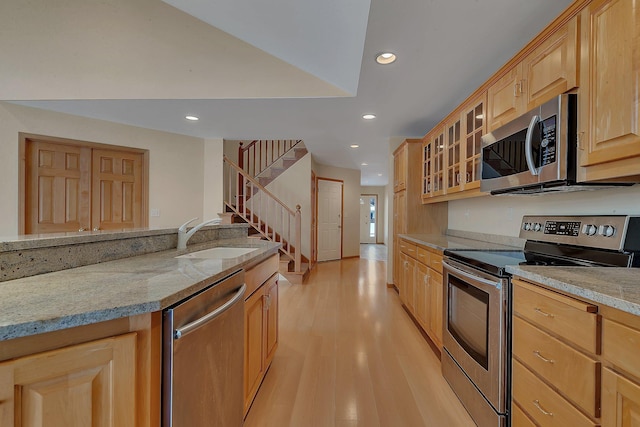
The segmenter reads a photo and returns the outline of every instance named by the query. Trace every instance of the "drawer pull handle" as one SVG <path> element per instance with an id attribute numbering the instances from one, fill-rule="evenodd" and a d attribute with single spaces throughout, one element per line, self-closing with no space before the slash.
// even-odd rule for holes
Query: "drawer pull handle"
<path id="1" fill-rule="evenodd" d="M 552 359 L 548 359 L 541 355 L 540 351 L 536 350 L 532 352 L 535 355 L 539 358 L 543 360 L 544 362 L 552 364 L 556 362 Z"/>
<path id="2" fill-rule="evenodd" d="M 539 410 L 545 415 L 553 417 L 553 413 L 547 411 L 542 408 L 539 402 L 539 400 L 534 400 L 533 403 L 535 407 Z"/>
<path id="3" fill-rule="evenodd" d="M 547 313 L 543 311 L 539 308 L 537 308 L 537 307 L 533 310 L 540 314 L 546 317 L 552 318 L 556 317 L 553 314 Z"/>

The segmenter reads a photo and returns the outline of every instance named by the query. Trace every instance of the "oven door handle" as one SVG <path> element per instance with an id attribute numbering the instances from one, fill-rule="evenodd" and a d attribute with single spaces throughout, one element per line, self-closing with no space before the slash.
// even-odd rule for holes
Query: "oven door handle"
<path id="1" fill-rule="evenodd" d="M 531 120 L 527 130 L 525 142 L 525 154 L 527 165 L 532 175 L 539 175 L 539 172 L 534 162 L 533 157 L 533 146 L 532 141 L 533 133 L 535 126 L 540 122 L 540 116 L 534 115 Z"/>
<path id="2" fill-rule="evenodd" d="M 460 269 L 453 265 L 447 262 L 447 260 L 443 260 L 443 264 L 451 270 L 469 280 L 475 281 L 483 284 L 492 288 L 499 288 L 502 282 L 497 280 L 496 281 L 492 281 L 472 274 Z"/>
<path id="3" fill-rule="evenodd" d="M 193 321 L 182 327 L 175 330 L 172 337 L 177 340 L 185 336 L 191 332 L 197 329 L 221 315 L 228 310 L 243 296 L 246 289 L 246 284 L 243 283 L 236 293 L 229 300 L 219 307 L 207 314 L 194 321 Z"/>

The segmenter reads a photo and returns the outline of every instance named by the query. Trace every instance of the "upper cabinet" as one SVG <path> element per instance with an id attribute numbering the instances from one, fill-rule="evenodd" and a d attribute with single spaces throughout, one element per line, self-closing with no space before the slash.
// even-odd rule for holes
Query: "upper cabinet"
<path id="1" fill-rule="evenodd" d="M 423 139 L 422 152 L 422 203 L 430 203 L 470 196 L 479 195 L 481 137 L 486 131 L 486 106 L 486 92 L 482 92 L 463 105 L 445 120 L 443 125 L 436 128 Z"/>
<path id="2" fill-rule="evenodd" d="M 488 131 L 494 130 L 526 112 L 558 95 L 577 87 L 578 83 L 579 49 L 579 22 L 580 16 L 575 16 L 564 25 L 555 31 L 488 88 Z"/>
<path id="3" fill-rule="evenodd" d="M 408 154 L 408 149 L 406 145 L 404 145 L 394 154 L 394 192 L 397 192 L 406 189 L 407 171 Z"/>
<path id="4" fill-rule="evenodd" d="M 580 77 L 581 94 L 579 104 L 580 114 L 578 126 L 579 148 L 578 152 L 579 176 L 580 181 L 593 181 L 625 178 L 640 175 L 640 62 L 640 12 L 636 2 L 625 0 L 593 0 L 581 13 L 582 24 L 581 39 L 583 53 Z"/>

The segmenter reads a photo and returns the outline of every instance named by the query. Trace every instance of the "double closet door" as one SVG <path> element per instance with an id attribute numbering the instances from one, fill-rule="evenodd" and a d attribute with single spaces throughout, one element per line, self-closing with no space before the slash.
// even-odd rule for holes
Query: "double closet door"
<path id="1" fill-rule="evenodd" d="M 24 221 L 24 234 L 101 230 L 119 230 L 147 226 L 146 209 L 144 150 L 83 144 L 63 143 L 41 139 L 26 138 L 25 142 Z"/>

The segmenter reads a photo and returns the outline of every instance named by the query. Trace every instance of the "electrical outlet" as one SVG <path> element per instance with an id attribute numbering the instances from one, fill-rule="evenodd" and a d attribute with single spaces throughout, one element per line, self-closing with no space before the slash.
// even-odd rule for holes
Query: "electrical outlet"
<path id="1" fill-rule="evenodd" d="M 153 217 L 160 217 L 160 210 L 156 208 L 151 208 L 150 211 L 150 216 Z"/>

